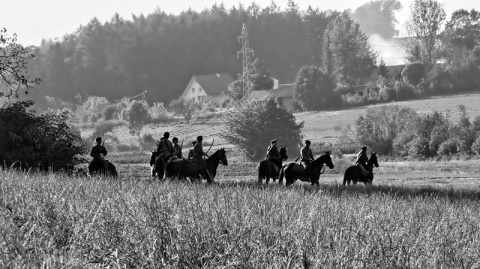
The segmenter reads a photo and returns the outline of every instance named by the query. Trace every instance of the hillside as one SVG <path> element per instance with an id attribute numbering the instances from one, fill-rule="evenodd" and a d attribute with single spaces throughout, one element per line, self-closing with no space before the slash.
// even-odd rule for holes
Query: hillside
<path id="1" fill-rule="evenodd" d="M 408 106 L 420 113 L 430 113 L 434 111 L 445 111 L 450 110 L 451 120 L 456 121 L 458 118 L 458 105 L 465 105 L 471 120 L 480 115 L 480 93 L 470 93 L 472 94 L 455 95 L 435 97 L 427 99 L 399 102 L 377 105 L 373 105 L 337 111 L 305 112 L 294 114 L 298 122 L 305 122 L 303 133 L 306 139 L 310 139 L 314 142 L 328 142 L 333 143 L 337 141 L 341 134 L 335 131 L 335 126 L 345 126 L 349 124 L 354 124 L 360 115 L 364 114 L 367 109 L 371 107 L 396 105 L 403 106 Z M 208 120 L 193 122 L 190 126 L 183 123 L 157 124 L 151 124 L 145 127 L 143 132 L 152 134 L 154 138 L 159 139 L 165 131 L 169 131 L 172 137 L 177 136 L 180 141 L 184 140 L 184 147 L 189 147 L 191 141 L 193 141 L 197 135 L 204 135 L 205 145 L 209 145 L 215 138 L 215 144 L 214 148 L 221 147 L 233 147 L 218 135 L 223 131 L 224 126 L 219 118 L 214 118 Z M 115 134 L 120 140 L 122 144 L 138 144 L 138 139 L 128 133 L 126 125 L 115 128 Z M 91 133 L 91 129 L 81 132 L 84 137 Z"/>

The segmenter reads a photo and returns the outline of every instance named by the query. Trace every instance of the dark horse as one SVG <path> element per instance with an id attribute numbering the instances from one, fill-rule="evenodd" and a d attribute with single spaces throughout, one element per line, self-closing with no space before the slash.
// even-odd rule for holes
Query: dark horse
<path id="1" fill-rule="evenodd" d="M 262 185 L 262 180 L 265 179 L 266 180 L 266 184 L 268 184 L 270 179 L 273 179 L 274 182 L 278 177 L 281 167 L 282 166 L 278 167 L 273 161 L 268 160 L 264 160 L 259 163 L 258 168 L 258 183 Z M 279 152 L 281 156 L 280 164 L 288 159 L 286 148 L 285 146 L 281 146 Z"/>
<path id="2" fill-rule="evenodd" d="M 330 152 L 327 151 L 325 154 L 312 161 L 309 168 L 305 169 L 302 164 L 295 163 L 291 163 L 286 165 L 281 168 L 279 182 L 281 185 L 285 175 L 286 183 L 286 187 L 292 184 L 298 179 L 309 182 L 313 185 L 319 185 L 319 180 L 324 164 L 325 164 L 331 169 L 335 168 L 330 157 Z"/>
<path id="3" fill-rule="evenodd" d="M 180 179 L 184 179 L 188 177 L 192 180 L 197 180 L 206 179 L 208 183 L 212 183 L 216 175 L 217 169 L 220 163 L 223 165 L 228 165 L 228 161 L 226 156 L 226 152 L 224 148 L 221 148 L 214 153 L 205 160 L 206 164 L 206 167 L 194 160 L 185 160 L 175 161 L 167 165 L 166 169 L 165 174 L 167 178 L 176 177 Z"/>
<path id="4" fill-rule="evenodd" d="M 150 158 L 151 173 L 152 177 L 155 177 L 157 174 L 159 179 L 163 179 L 164 177 L 165 169 L 166 165 L 164 161 L 156 151 L 152 151 L 151 160 Z"/>
<path id="5" fill-rule="evenodd" d="M 353 181 L 354 186 L 359 181 L 364 183 L 365 184 L 372 184 L 373 180 L 373 172 L 369 172 L 364 169 L 360 164 L 356 164 L 358 165 L 348 167 L 345 172 L 344 176 L 343 185 L 347 185 L 346 184 L 350 185 L 350 182 Z M 368 161 L 367 165 L 373 170 L 373 167 L 379 167 L 377 158 L 376 153 L 372 153 Z"/>
<path id="6" fill-rule="evenodd" d="M 112 163 L 107 160 L 103 160 L 105 161 L 107 170 L 105 170 L 105 165 L 100 162 L 102 161 L 91 161 L 88 167 L 89 173 L 92 176 L 97 175 L 106 176 L 110 176 L 115 178 L 119 177 L 115 167 Z"/>

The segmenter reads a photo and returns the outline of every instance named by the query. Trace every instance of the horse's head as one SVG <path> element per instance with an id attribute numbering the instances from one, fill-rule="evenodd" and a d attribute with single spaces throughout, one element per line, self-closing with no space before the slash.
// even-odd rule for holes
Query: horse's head
<path id="1" fill-rule="evenodd" d="M 156 151 L 152 151 L 152 153 L 150 161 L 150 166 L 154 165 L 156 160 L 157 154 L 157 152 Z"/>
<path id="2" fill-rule="evenodd" d="M 319 157 L 315 160 L 312 163 L 313 166 L 317 167 L 322 168 L 325 163 L 330 169 L 332 169 L 334 168 L 334 165 L 331 159 L 330 155 L 330 151 L 327 151 L 325 154 Z"/>
<path id="3" fill-rule="evenodd" d="M 373 167 L 377 167 L 377 168 L 379 167 L 378 160 L 376 154 L 377 153 L 372 153 L 370 157 L 368 162 L 368 166 Z"/>
<path id="4" fill-rule="evenodd" d="M 281 160 L 284 161 L 286 161 L 288 158 L 287 151 L 285 146 L 281 146 L 279 151 L 281 156 Z"/>
<path id="5" fill-rule="evenodd" d="M 218 162 L 224 165 L 228 165 L 228 161 L 226 156 L 226 152 L 224 148 L 222 148 L 218 150 L 213 154 L 209 157 L 209 159 L 218 160 Z"/>

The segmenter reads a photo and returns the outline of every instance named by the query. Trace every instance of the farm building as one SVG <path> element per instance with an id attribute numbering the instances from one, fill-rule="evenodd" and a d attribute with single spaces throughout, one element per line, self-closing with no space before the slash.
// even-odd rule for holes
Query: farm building
<path id="1" fill-rule="evenodd" d="M 278 89 L 268 90 L 252 91 L 248 97 L 250 100 L 254 100 L 262 102 L 266 101 L 267 99 L 271 99 L 278 100 L 279 104 L 288 111 L 292 111 L 293 107 L 293 93 L 294 89 L 293 84 L 278 84 Z"/>
<path id="2" fill-rule="evenodd" d="M 220 104 L 226 99 L 226 96 L 222 93 L 228 90 L 228 85 L 234 81 L 230 75 L 226 73 L 218 74 L 200 75 L 194 75 L 190 80 L 180 98 L 189 101 L 194 101 L 195 103 L 212 102 Z"/>

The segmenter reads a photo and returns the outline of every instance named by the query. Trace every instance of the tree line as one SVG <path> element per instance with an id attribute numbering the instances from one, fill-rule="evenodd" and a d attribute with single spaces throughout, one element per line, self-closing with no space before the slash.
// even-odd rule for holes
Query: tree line
<path id="1" fill-rule="evenodd" d="M 45 95 L 72 101 L 76 94 L 103 96 L 110 100 L 118 100 L 125 96 L 132 96 L 147 89 L 148 102 L 160 102 L 167 103 L 180 95 L 192 75 L 225 72 L 229 73 L 235 78 L 242 70 L 241 59 L 237 58 L 237 52 L 241 49 L 237 39 L 241 32 L 242 23 L 245 23 L 249 32 L 250 44 L 266 69 L 282 83 L 290 83 L 294 81 L 298 70 L 304 65 L 327 66 L 334 72 L 341 70 L 341 75 L 352 81 L 352 72 L 371 72 L 376 63 L 375 54 L 367 47 L 362 47 L 362 58 L 355 63 L 355 70 L 349 69 L 343 70 L 346 54 L 351 47 L 342 46 L 341 50 L 331 51 L 348 39 L 354 42 L 366 43 L 366 37 L 349 15 L 362 19 L 362 12 L 340 12 L 324 11 L 310 7 L 305 11 L 300 11 L 298 5 L 290 0 L 285 8 L 281 9 L 274 1 L 268 7 L 261 7 L 255 3 L 245 6 L 241 4 L 228 9 L 221 3 L 199 12 L 187 10 L 177 15 L 168 14 L 159 9 L 148 15 L 134 15 L 129 19 L 122 18 L 119 14 L 115 14 L 110 20 L 102 23 L 95 17 L 87 24 L 57 40 L 43 40 L 40 46 L 34 48 L 35 58 L 31 63 L 32 76 L 42 78 L 43 82 L 36 91 L 39 96 Z M 399 6 L 387 7 L 379 5 L 377 13 L 387 13 L 384 17 L 379 17 L 389 28 L 385 35 L 392 35 L 394 18 L 392 11 Z M 340 21 L 334 29 L 329 24 L 336 19 Z M 394 0 L 384 0 L 379 2 L 398 3 Z M 325 40 L 325 31 L 331 32 Z M 368 65 L 365 69 L 362 64 Z"/>

